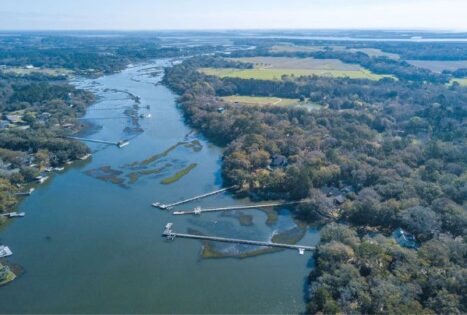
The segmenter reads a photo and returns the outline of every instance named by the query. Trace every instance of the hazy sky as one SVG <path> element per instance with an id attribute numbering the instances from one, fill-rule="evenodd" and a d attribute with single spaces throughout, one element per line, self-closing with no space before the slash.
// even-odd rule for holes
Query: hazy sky
<path id="1" fill-rule="evenodd" d="M 178 29 L 219 29 L 304 28 L 385 28 L 467 30 L 467 0 L 0 0 L 0 29 L 23 29 L 34 30 L 57 29 L 113 29 L 117 30 Z"/>

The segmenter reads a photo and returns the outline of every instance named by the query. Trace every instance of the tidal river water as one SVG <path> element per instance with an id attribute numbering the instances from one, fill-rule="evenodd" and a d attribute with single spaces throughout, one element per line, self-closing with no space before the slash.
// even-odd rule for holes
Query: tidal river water
<path id="1" fill-rule="evenodd" d="M 93 153 L 89 160 L 76 162 L 55 174 L 20 203 L 20 210 L 26 212 L 25 218 L 12 221 L 0 230 L 0 243 L 8 245 L 14 253 L 7 263 L 21 265 L 24 272 L 17 280 L 0 288 L 0 313 L 296 313 L 304 310 L 305 280 L 313 265 L 310 252 L 302 256 L 292 249 L 241 259 L 237 257 L 208 259 L 202 257 L 203 242 L 186 239 L 165 240 L 161 234 L 166 223 L 174 222 L 173 230 L 184 233 L 193 229 L 205 234 L 257 240 L 269 240 L 273 234 L 297 227 L 287 210 L 280 211 L 276 221 L 266 225 L 267 214 L 258 210 L 244 211 L 243 216 L 250 216 L 248 224 L 239 220 L 242 213 L 229 214 L 213 213 L 196 216 L 173 216 L 168 212 L 151 207 L 151 203 L 158 201 L 168 203 L 221 188 L 221 148 L 211 144 L 185 124 L 174 94 L 160 83 L 164 66 L 170 66 L 170 60 L 159 60 L 130 67 L 119 73 L 95 79 L 76 79 L 74 84 L 95 93 L 99 98 L 83 118 L 93 126 L 80 136 L 111 141 L 131 138 L 130 145 L 120 148 L 112 145 L 89 143 Z M 206 199 L 180 206 L 179 209 L 191 209 L 196 206 L 226 206 L 248 203 L 224 193 Z M 248 246 L 214 244 L 213 248 L 219 253 L 228 255 L 247 254 L 255 249 Z M 307 228 L 299 244 L 315 245 L 320 237 L 316 229 Z M 170 185 L 161 182 L 191 165 L 194 169 Z M 130 109 L 138 107 L 136 115 Z"/>

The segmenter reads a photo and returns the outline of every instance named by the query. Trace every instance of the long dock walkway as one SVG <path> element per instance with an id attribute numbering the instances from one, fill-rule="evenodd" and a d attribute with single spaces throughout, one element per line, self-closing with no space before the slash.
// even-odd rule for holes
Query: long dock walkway
<path id="1" fill-rule="evenodd" d="M 114 120 L 121 119 L 127 119 L 130 117 L 126 116 L 115 116 L 113 117 L 82 117 L 78 119 L 83 120 L 111 120 L 116 119 Z"/>
<path id="2" fill-rule="evenodd" d="M 168 239 L 172 240 L 177 237 L 195 239 L 211 241 L 215 241 L 219 242 L 230 243 L 244 244 L 258 246 L 273 247 L 289 249 L 294 249 L 299 250 L 300 254 L 303 254 L 304 251 L 315 251 L 315 246 L 298 245 L 260 241 L 249 240 L 229 238 L 210 236 L 198 235 L 192 234 L 176 233 L 171 230 L 171 228 L 166 228 L 162 235 Z"/>
<path id="3" fill-rule="evenodd" d="M 243 210 L 263 208 L 271 207 L 284 206 L 294 205 L 301 204 L 309 202 L 308 200 L 301 200 L 303 201 L 288 202 L 274 203 L 262 204 L 252 205 L 244 206 L 246 205 L 212 208 L 203 209 L 198 207 L 191 211 L 176 211 L 172 214 L 177 215 L 185 215 L 194 214 L 199 215 L 206 212 L 230 211 L 233 210 Z"/>
<path id="4" fill-rule="evenodd" d="M 129 144 L 129 142 L 125 140 L 122 140 L 115 142 L 104 140 L 95 139 L 78 137 L 69 136 L 68 139 L 78 140 L 81 141 L 97 143 L 101 143 L 105 144 L 114 145 L 120 147 L 122 147 Z"/>
<path id="5" fill-rule="evenodd" d="M 152 204 L 152 206 L 157 207 L 161 209 L 169 209 L 179 205 L 187 203 L 204 198 L 217 194 L 230 190 L 230 189 L 234 189 L 236 186 L 232 186 L 230 187 L 229 187 L 217 190 L 200 195 L 196 196 L 186 199 L 173 203 L 169 204 L 162 204 L 158 202 Z"/>

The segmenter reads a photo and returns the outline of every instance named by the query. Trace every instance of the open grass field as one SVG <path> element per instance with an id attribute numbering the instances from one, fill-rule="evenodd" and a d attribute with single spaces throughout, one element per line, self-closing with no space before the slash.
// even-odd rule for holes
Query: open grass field
<path id="1" fill-rule="evenodd" d="M 229 96 L 220 98 L 225 102 L 233 104 L 252 105 L 260 105 L 267 106 L 272 105 L 283 106 L 287 106 L 296 105 L 300 103 L 298 99 L 279 98 L 275 97 L 263 97 L 241 96 Z"/>
<path id="2" fill-rule="evenodd" d="M 467 78 L 454 78 L 456 79 L 452 79 L 450 82 L 451 85 L 453 82 L 457 82 L 458 83 L 462 86 L 463 86 L 467 87 Z"/>
<path id="3" fill-rule="evenodd" d="M 388 75 L 377 75 L 365 69 L 359 70 L 349 70 L 345 71 L 341 70 L 323 70 L 301 69 L 249 69 L 243 70 L 228 68 L 218 69 L 220 68 L 201 68 L 200 71 L 206 74 L 222 77 L 230 77 L 246 79 L 273 80 L 280 80 L 284 76 L 293 76 L 297 77 L 304 76 L 312 76 L 314 75 L 319 76 L 339 78 L 345 77 L 353 79 L 362 79 L 379 80 L 385 77 L 393 77 Z"/>
<path id="4" fill-rule="evenodd" d="M 72 74 L 72 71 L 67 69 L 61 68 L 35 68 L 29 69 L 22 67 L 7 67 L 5 68 L 0 68 L 0 72 L 11 73 L 13 73 L 17 75 L 29 75 L 33 73 L 37 73 L 46 75 L 51 76 L 59 76 L 63 75 L 66 76 Z"/>
<path id="5" fill-rule="evenodd" d="M 310 70 L 323 70 L 346 71 L 357 71 L 362 69 L 358 64 L 350 64 L 344 63 L 337 59 L 325 59 L 303 58 L 275 57 L 250 57 L 248 58 L 234 58 L 234 60 L 247 63 L 252 63 L 256 69 L 287 69 Z"/>
<path id="6" fill-rule="evenodd" d="M 454 71 L 461 68 L 467 68 L 467 60 L 453 61 L 448 61 L 426 60 L 407 60 L 407 62 L 417 67 L 423 68 L 437 73 L 441 73 L 444 70 Z"/>
<path id="7" fill-rule="evenodd" d="M 252 63 L 254 64 L 254 69 L 216 68 L 201 68 L 200 71 L 209 75 L 213 75 L 221 77 L 233 77 L 245 79 L 279 80 L 284 76 L 293 76 L 297 77 L 304 76 L 322 76 L 339 78 L 344 77 L 355 79 L 363 79 L 378 80 L 387 77 L 393 77 L 389 75 L 379 75 L 374 73 L 355 64 L 347 64 L 335 59 L 294 58 L 280 57 L 253 57 L 249 58 L 239 58 L 233 59 L 238 61 Z"/>

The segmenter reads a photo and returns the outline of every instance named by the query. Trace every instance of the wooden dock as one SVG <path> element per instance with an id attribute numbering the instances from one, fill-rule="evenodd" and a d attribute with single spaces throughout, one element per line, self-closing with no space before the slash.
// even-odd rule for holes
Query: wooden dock
<path id="1" fill-rule="evenodd" d="M 16 192 L 15 195 L 18 196 L 27 196 L 31 195 L 34 190 L 35 190 L 34 188 L 30 188 L 28 191 L 20 192 Z"/>
<path id="2" fill-rule="evenodd" d="M 4 213 L 0 214 L 1 215 L 5 217 L 12 218 L 20 218 L 25 216 L 25 213 L 23 212 L 11 212 L 7 213 Z"/>
<path id="3" fill-rule="evenodd" d="M 176 233 L 171 230 L 172 224 L 168 223 L 162 235 L 168 239 L 171 240 L 175 239 L 176 237 L 202 240 L 213 241 L 228 243 L 233 243 L 251 245 L 255 246 L 272 247 L 288 249 L 293 249 L 298 250 L 301 255 L 306 251 L 315 251 L 315 246 L 298 245 L 260 241 L 249 240 L 229 238 L 210 236 L 198 235 L 192 234 Z"/>
<path id="4" fill-rule="evenodd" d="M 82 117 L 77 119 L 84 120 L 114 120 L 127 119 L 132 117 L 124 116 L 116 116 L 112 117 Z"/>
<path id="5" fill-rule="evenodd" d="M 76 140 L 82 141 L 89 142 L 106 144 L 113 145 L 120 147 L 120 148 L 129 144 L 130 143 L 126 140 L 122 140 L 115 142 L 104 140 L 95 139 L 78 137 L 73 137 L 71 136 L 66 138 Z"/>
<path id="6" fill-rule="evenodd" d="M 162 209 L 170 209 L 176 206 L 187 203 L 204 198 L 217 194 L 230 190 L 235 188 L 237 186 L 232 186 L 230 187 L 229 187 L 217 190 L 204 194 L 196 196 L 186 199 L 173 203 L 169 204 L 164 204 L 157 202 L 152 204 L 152 206 Z"/>
<path id="7" fill-rule="evenodd" d="M 283 206 L 288 206 L 306 203 L 310 200 L 301 200 L 301 201 L 273 203 L 262 204 L 252 205 L 244 205 L 224 207 L 202 209 L 200 206 L 196 208 L 191 211 L 176 211 L 172 214 L 177 215 L 187 215 L 192 214 L 199 215 L 206 212 L 215 212 L 224 211 L 239 210 L 243 210 L 263 208 Z"/>

